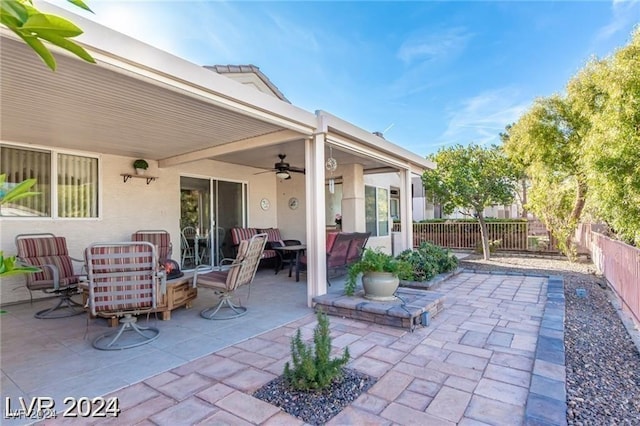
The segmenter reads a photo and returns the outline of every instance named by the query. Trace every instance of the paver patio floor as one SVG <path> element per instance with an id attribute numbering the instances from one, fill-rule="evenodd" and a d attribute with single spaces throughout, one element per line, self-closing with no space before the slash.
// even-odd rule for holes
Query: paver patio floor
<path id="1" fill-rule="evenodd" d="M 498 425 L 534 424 L 525 414 L 540 409 L 548 411 L 548 407 L 531 398 L 531 383 L 543 380 L 560 383 L 564 366 L 541 361 L 537 346 L 542 323 L 546 320 L 548 278 L 536 277 L 478 274 L 464 272 L 444 282 L 437 290 L 446 294 L 445 311 L 432 320 L 429 327 L 418 328 L 415 332 L 330 316 L 334 348 L 336 355 L 348 344 L 352 359 L 348 366 L 378 378 L 378 383 L 327 423 L 331 425 L 347 424 Z M 298 320 L 200 358 L 108 395 L 118 397 L 122 411 L 118 418 L 97 421 L 98 424 L 156 424 L 160 425 L 205 424 L 304 424 L 300 420 L 285 413 L 278 408 L 251 396 L 252 392 L 282 373 L 284 363 L 289 359 L 289 346 L 292 335 L 300 328 L 305 338 L 310 338 L 316 323 L 315 316 L 310 314 Z M 544 412 L 548 424 L 564 424 L 564 412 Z M 46 424 L 91 424 L 90 419 L 59 418 Z"/>

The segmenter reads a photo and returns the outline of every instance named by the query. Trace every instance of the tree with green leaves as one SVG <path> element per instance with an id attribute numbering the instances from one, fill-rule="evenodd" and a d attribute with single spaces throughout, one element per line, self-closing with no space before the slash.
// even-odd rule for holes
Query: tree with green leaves
<path id="1" fill-rule="evenodd" d="M 6 174 L 0 174 L 0 207 L 5 204 L 13 202 L 39 193 L 35 192 L 32 192 L 31 189 L 36 182 L 36 179 L 28 179 L 15 186 L 11 187 L 6 183 Z M 5 277 L 20 274 L 40 271 L 38 267 L 22 266 L 17 263 L 15 256 L 5 257 L 3 251 L 0 251 L 0 277 Z"/>
<path id="2" fill-rule="evenodd" d="M 520 217 L 524 219 L 528 219 L 528 192 L 530 185 L 530 180 L 527 174 L 526 168 L 524 164 L 516 159 L 511 158 L 513 167 L 514 167 L 517 177 L 519 187 L 516 193 L 522 207 Z M 503 147 L 507 142 L 508 144 L 510 130 L 513 124 L 510 124 L 505 127 L 505 132 L 499 134 Z"/>
<path id="3" fill-rule="evenodd" d="M 513 203 L 519 174 L 503 153 L 500 147 L 495 146 L 485 147 L 474 144 L 467 146 L 458 145 L 442 149 L 428 157 L 437 164 L 437 168 L 425 171 L 422 177 L 426 195 L 442 205 L 442 210 L 446 215 L 454 212 L 456 208 L 466 210 L 477 219 L 480 225 L 484 259 L 490 259 L 488 233 L 484 212 L 485 208 L 494 205 L 504 205 Z"/>
<path id="4" fill-rule="evenodd" d="M 545 224 L 558 239 L 561 250 L 571 258 L 575 252 L 572 243 L 572 236 L 585 205 L 587 193 L 587 180 L 581 162 L 584 135 L 588 133 L 590 122 L 576 110 L 572 99 L 558 95 L 536 99 L 533 105 L 508 131 L 509 135 L 504 146 L 505 151 L 514 162 L 524 165 L 532 182 L 529 198 L 528 206 Z"/>
<path id="5" fill-rule="evenodd" d="M 592 60 L 587 65 L 569 85 L 569 93 L 578 100 L 577 106 L 582 114 L 589 117 L 592 124 L 590 131 L 585 140 L 583 160 L 589 188 L 589 201 L 592 213 L 611 227 L 620 239 L 640 247 L 640 26 L 634 33 L 629 44 L 621 48 L 604 60 Z"/>
<path id="6" fill-rule="evenodd" d="M 68 20 L 55 15 L 42 13 L 33 6 L 32 0 L 0 0 L 0 22 L 12 31 L 34 50 L 51 70 L 56 70 L 56 62 L 51 52 L 42 40 L 73 53 L 87 62 L 95 63 L 94 58 L 81 46 L 70 39 L 84 33 L 81 29 Z M 87 5 L 81 0 L 66 0 L 87 11 L 91 11 Z"/>
<path id="7" fill-rule="evenodd" d="M 604 60 L 592 59 L 568 82 L 566 94 L 537 99 L 532 106 L 514 125 L 507 129 L 507 137 L 503 138 L 505 150 L 513 161 L 523 164 L 532 183 L 528 205 L 559 240 L 560 249 L 570 258 L 574 258 L 573 234 L 587 206 L 592 215 L 607 222 L 621 238 L 636 245 L 640 244 L 640 124 L 640 27 L 634 33 L 629 44 Z"/>

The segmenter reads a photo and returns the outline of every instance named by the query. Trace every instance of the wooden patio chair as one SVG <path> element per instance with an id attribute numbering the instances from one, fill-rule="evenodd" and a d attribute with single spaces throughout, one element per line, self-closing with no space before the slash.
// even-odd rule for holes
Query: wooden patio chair
<path id="1" fill-rule="evenodd" d="M 45 319 L 62 318 L 77 315 L 85 312 L 82 305 L 72 300 L 72 296 L 78 293 L 78 285 L 81 275 L 74 271 L 73 262 L 83 263 L 82 259 L 75 259 L 69 255 L 65 237 L 59 237 L 49 233 L 42 233 L 38 234 L 20 234 L 15 237 L 18 261 L 27 265 L 40 268 L 40 272 L 25 274 L 26 287 L 29 291 L 31 302 L 33 302 L 33 291 L 38 290 L 48 294 L 53 294 L 59 297 L 57 305 L 40 311 L 35 314 L 36 318 Z"/>
<path id="2" fill-rule="evenodd" d="M 229 264 L 220 266 L 213 271 L 205 273 L 199 273 L 199 268 L 196 268 L 193 279 L 193 286 L 213 289 L 219 297 L 219 301 L 215 306 L 205 309 L 200 313 L 203 318 L 214 320 L 220 320 L 236 318 L 246 314 L 247 308 L 233 304 L 234 292 L 241 286 L 250 284 L 255 276 L 267 239 L 267 234 L 256 234 L 249 240 L 242 240 L 238 248 L 238 253 L 235 259 L 224 259 L 232 262 Z"/>
<path id="3" fill-rule="evenodd" d="M 130 348 L 149 343 L 158 337 L 159 329 L 152 327 L 144 327 L 137 325 L 136 315 L 151 313 L 157 307 L 158 286 L 163 294 L 167 288 L 164 269 L 159 268 L 155 246 L 148 242 L 115 242 L 113 243 L 96 243 L 89 246 L 85 252 L 88 274 L 89 306 L 92 316 L 113 317 L 120 317 L 120 327 L 116 330 L 105 333 L 95 338 L 92 344 L 94 348 L 102 350 L 117 350 Z"/>

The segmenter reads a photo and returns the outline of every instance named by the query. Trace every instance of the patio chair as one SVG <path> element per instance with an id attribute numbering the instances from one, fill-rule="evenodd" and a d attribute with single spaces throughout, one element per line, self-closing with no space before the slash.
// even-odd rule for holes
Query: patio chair
<path id="1" fill-rule="evenodd" d="M 142 327 L 137 324 L 136 315 L 149 314 L 157 307 L 158 285 L 162 294 L 166 289 L 166 282 L 164 270 L 158 267 L 158 260 L 155 247 L 151 242 L 134 242 L 95 243 L 89 246 L 85 252 L 88 274 L 88 303 L 92 315 L 110 318 L 119 317 L 120 327 L 116 330 L 102 334 L 93 340 L 92 347 L 101 350 L 114 350 L 127 349 L 149 343 L 158 338 L 159 330 L 154 327 Z"/>
<path id="2" fill-rule="evenodd" d="M 238 248 L 238 253 L 236 259 L 223 259 L 232 263 L 220 266 L 214 271 L 200 274 L 197 267 L 193 279 L 193 286 L 213 289 L 219 297 L 219 301 L 215 306 L 205 309 L 200 313 L 203 318 L 214 320 L 220 320 L 236 318 L 246 314 L 248 308 L 236 305 L 232 301 L 235 292 L 240 286 L 250 284 L 255 276 L 267 239 L 267 234 L 256 234 L 249 240 L 242 240 Z"/>
<path id="3" fill-rule="evenodd" d="M 69 256 L 65 237 L 59 237 L 49 233 L 39 234 L 20 234 L 15 237 L 15 242 L 19 261 L 27 265 L 40 268 L 40 272 L 25 274 L 26 286 L 29 291 L 31 303 L 33 300 L 33 291 L 38 290 L 48 294 L 53 294 L 59 297 L 57 305 L 40 311 L 35 314 L 36 318 L 45 319 L 62 318 L 77 315 L 84 312 L 83 306 L 70 298 L 78 292 L 78 284 L 81 276 L 74 271 L 73 261 L 83 263 L 83 261 Z"/>
<path id="4" fill-rule="evenodd" d="M 360 259 L 371 232 L 358 233 L 360 232 L 349 233 L 343 232 L 332 232 L 326 234 L 326 280 L 328 285 L 331 286 L 330 277 L 332 270 L 334 274 L 333 277 L 337 277 L 347 272 L 349 266 Z M 307 258 L 303 255 L 300 260 L 302 265 L 305 266 L 307 262 Z"/>
<path id="5" fill-rule="evenodd" d="M 196 231 L 194 227 L 188 226 L 181 230 L 181 265 L 184 269 L 186 265 L 185 261 L 189 259 L 193 262 L 194 266 L 196 264 L 195 251 L 195 241 Z"/>
<path id="6" fill-rule="evenodd" d="M 131 237 L 132 241 L 148 241 L 156 246 L 158 257 L 160 261 L 171 259 L 172 251 L 172 245 L 169 233 L 165 230 L 139 230 L 134 232 Z"/>

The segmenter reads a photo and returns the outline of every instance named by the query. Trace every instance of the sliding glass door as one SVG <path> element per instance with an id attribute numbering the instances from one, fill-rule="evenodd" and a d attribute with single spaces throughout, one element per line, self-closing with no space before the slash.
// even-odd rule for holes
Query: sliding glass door
<path id="1" fill-rule="evenodd" d="M 221 258 L 233 256 L 233 250 L 229 233 L 232 227 L 243 227 L 246 223 L 246 184 L 213 179 L 186 177 L 180 177 L 181 205 L 180 227 L 181 231 L 181 264 L 183 269 L 191 269 L 199 264 L 212 265 L 219 265 Z"/>

